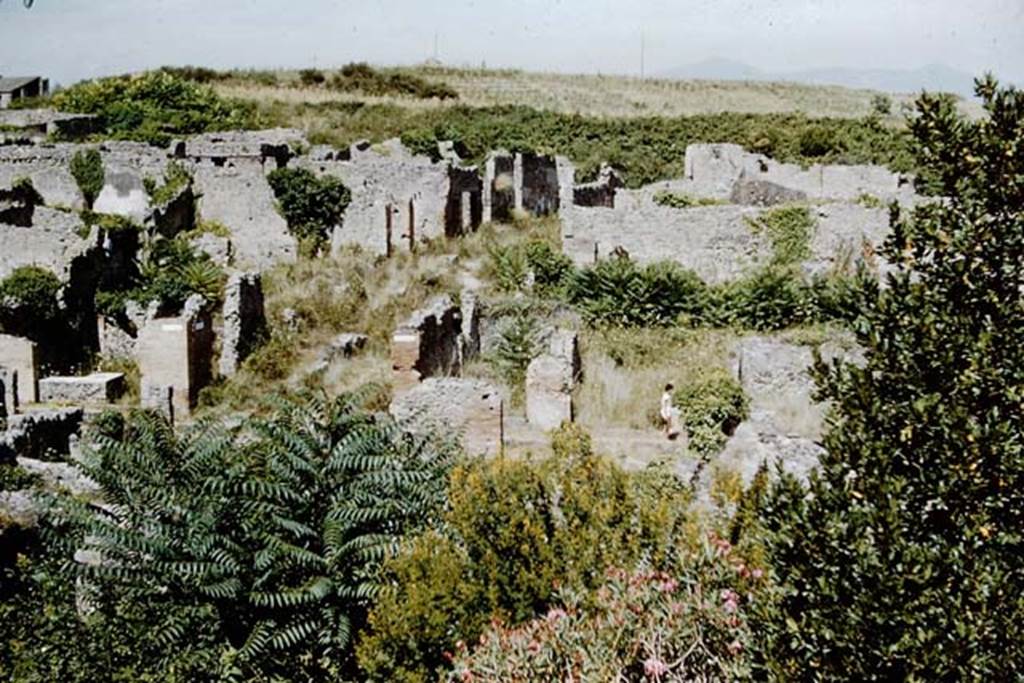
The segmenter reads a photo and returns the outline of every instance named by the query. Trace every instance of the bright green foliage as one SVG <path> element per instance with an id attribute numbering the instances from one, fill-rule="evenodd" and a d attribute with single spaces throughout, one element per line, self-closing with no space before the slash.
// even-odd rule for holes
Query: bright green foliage
<path id="1" fill-rule="evenodd" d="M 720 451 L 736 427 L 748 416 L 749 400 L 733 375 L 722 367 L 707 367 L 697 378 L 691 378 L 676 389 L 673 398 L 674 403 L 680 410 L 680 416 L 689 433 L 691 450 L 702 455 L 711 455 Z"/>
<path id="2" fill-rule="evenodd" d="M 213 635 L 211 647 L 219 668 L 205 675 L 238 678 L 336 678 L 344 668 L 351 635 L 379 586 L 374 569 L 406 530 L 431 523 L 442 503 L 451 448 L 434 434 L 412 438 L 387 417 L 361 411 L 362 395 L 346 395 L 330 400 L 308 396 L 279 403 L 269 419 L 251 419 L 232 432 L 216 424 L 201 424 L 179 435 L 157 416 L 138 415 L 128 422 L 123 439 L 98 436 L 98 447 L 86 456 L 81 469 L 101 486 L 102 498 L 110 507 L 100 510 L 71 498 L 59 498 L 57 513 L 81 531 L 72 541 L 105 561 L 74 567 L 78 575 L 95 587 L 92 599 L 106 610 L 131 605 L 166 605 L 166 617 L 146 639 L 187 647 L 196 623 Z"/>
<path id="3" fill-rule="evenodd" d="M 407 96 L 425 99 L 437 98 L 442 100 L 458 98 L 458 93 L 449 86 L 442 83 L 433 83 L 415 75 L 399 72 L 382 73 L 365 63 L 351 63 L 344 66 L 334 77 L 331 82 L 331 87 L 342 91 L 357 92 L 373 96 L 386 96 L 390 95 Z"/>
<path id="4" fill-rule="evenodd" d="M 54 95 L 51 102 L 57 110 L 93 114 L 100 118 L 107 136 L 119 139 L 139 140 L 162 146 L 168 144 L 173 137 L 202 133 L 206 131 L 256 127 L 258 123 L 253 106 L 224 100 L 209 87 L 181 77 L 165 69 L 132 76 L 121 76 L 81 82 Z"/>
<path id="5" fill-rule="evenodd" d="M 688 496 L 657 473 L 630 474 L 591 452 L 589 438 L 577 426 L 566 426 L 553 440 L 555 456 L 538 462 L 504 459 L 472 462 L 454 470 L 444 526 L 415 540 L 386 565 L 386 579 L 393 588 L 382 594 L 369 618 L 369 630 L 357 646 L 358 661 L 374 681 L 432 681 L 445 664 L 444 651 L 453 652 L 457 641 L 474 642 L 492 616 L 514 625 L 543 612 L 557 600 L 556 588 L 583 589 L 601 585 L 607 568 L 632 565 L 643 557 L 662 565 L 680 525 Z"/>
<path id="6" fill-rule="evenodd" d="M 97 291 L 96 302 L 97 310 L 109 314 L 115 314 L 123 310 L 127 300 L 133 300 L 145 306 L 156 299 L 163 311 L 178 311 L 192 294 L 199 294 L 209 302 L 221 301 L 227 274 L 207 254 L 197 251 L 183 238 L 155 240 L 144 254 L 136 277 L 127 283 L 119 283 L 119 287 Z"/>
<path id="7" fill-rule="evenodd" d="M 64 332 L 61 322 L 61 284 L 56 275 L 46 269 L 36 266 L 20 266 L 12 271 L 6 278 L 0 281 L 0 331 L 29 337 L 37 341 L 49 338 L 59 338 Z"/>
<path id="8" fill-rule="evenodd" d="M 661 190 L 656 192 L 653 198 L 654 202 L 659 205 L 672 208 L 683 209 L 704 206 L 711 206 L 723 204 L 721 200 L 697 197 L 682 193 L 674 192 L 666 190 Z"/>
<path id="9" fill-rule="evenodd" d="M 351 199 L 351 193 L 340 180 L 331 176 L 318 177 L 307 169 L 282 168 L 272 171 L 267 177 L 273 190 L 281 212 L 288 224 L 289 230 L 304 246 L 305 253 L 312 256 L 328 238 L 330 229 L 341 224 L 343 215 Z"/>
<path id="10" fill-rule="evenodd" d="M 538 356 L 541 350 L 541 341 L 538 322 L 528 304 L 514 305 L 508 313 L 501 317 L 497 342 L 494 349 L 484 359 L 492 365 L 504 382 L 512 391 L 511 401 L 516 405 L 520 404 L 524 397 L 526 373 L 529 363 Z"/>
<path id="11" fill-rule="evenodd" d="M 86 208 L 91 210 L 105 183 L 105 172 L 101 155 L 96 148 L 76 151 L 70 162 L 70 171 L 76 182 L 83 197 Z"/>
<path id="12" fill-rule="evenodd" d="M 752 570 L 731 548 L 729 543 L 713 535 L 680 550 L 672 572 L 610 570 L 603 585 L 596 591 L 563 590 L 559 594 L 559 605 L 542 616 L 515 628 L 496 623 L 486 630 L 477 645 L 458 647 L 449 681 L 577 681 L 584 683 L 642 680 L 673 682 L 752 680 L 750 647 L 754 640 L 749 624 L 749 602 L 764 583 L 763 571 Z"/>
<path id="13" fill-rule="evenodd" d="M 768 267 L 742 279 L 722 284 L 713 290 L 713 318 L 720 324 L 763 331 L 778 330 L 815 319 L 809 287 L 789 269 Z"/>
<path id="14" fill-rule="evenodd" d="M 788 206 L 770 210 L 749 221 L 751 228 L 755 234 L 764 233 L 772 247 L 773 254 L 771 265 L 777 267 L 792 267 L 811 256 L 810 244 L 816 224 L 809 208 L 805 206 Z"/>
<path id="15" fill-rule="evenodd" d="M 506 246 L 492 247 L 489 251 L 490 260 L 489 273 L 499 291 L 510 293 L 532 290 L 540 296 L 561 296 L 570 283 L 574 270 L 571 260 L 546 241 L 538 239 Z"/>
<path id="16" fill-rule="evenodd" d="M 922 158 L 949 201 L 916 207 L 910 214 L 897 214 L 884 254 L 900 268 L 868 302 L 855 329 L 867 363 L 817 367 L 822 396 L 835 406 L 836 419 L 824 442 L 827 449 L 819 474 L 805 488 L 789 479 L 774 487 L 763 508 L 763 519 L 771 530 L 771 561 L 782 587 L 777 612 L 764 615 L 764 662 L 771 673 L 785 680 L 1018 680 L 1024 656 L 1024 394 L 1024 124 L 1024 95 L 985 79 L 976 86 L 988 115 L 977 121 L 963 120 L 947 98 L 922 96 L 910 124 Z"/>
<path id="17" fill-rule="evenodd" d="M 602 164 L 609 163 L 622 173 L 627 186 L 633 188 L 660 180 L 683 177 L 686 145 L 694 143 L 732 142 L 787 162 L 878 163 L 899 171 L 914 171 L 906 131 L 881 126 L 874 120 L 811 118 L 798 114 L 740 114 L 728 112 L 674 118 L 656 117 L 619 118 L 582 116 L 535 110 L 521 105 L 483 108 L 457 107 L 414 112 L 403 111 L 400 107 L 372 106 L 352 107 L 350 102 L 307 106 L 319 110 L 339 108 L 338 125 L 344 128 L 323 140 L 345 145 L 361 138 L 381 139 L 398 134 L 416 152 L 436 155 L 437 140 L 453 140 L 461 156 L 479 163 L 493 148 L 567 155 L 577 166 L 580 179 L 595 178 Z"/>
<path id="18" fill-rule="evenodd" d="M 156 206 L 164 206 L 177 197 L 182 190 L 192 182 L 192 175 L 184 165 L 172 161 L 167 164 L 163 176 L 163 183 L 158 185 L 155 180 L 147 177 L 144 182 L 152 204 Z"/>
<path id="19" fill-rule="evenodd" d="M 695 274 L 671 262 L 663 262 L 641 266 L 626 258 L 612 258 L 577 272 L 570 287 L 569 297 L 588 321 L 593 323 L 629 326 L 666 326 L 681 322 L 686 323 L 700 315 L 707 302 L 707 287 Z"/>

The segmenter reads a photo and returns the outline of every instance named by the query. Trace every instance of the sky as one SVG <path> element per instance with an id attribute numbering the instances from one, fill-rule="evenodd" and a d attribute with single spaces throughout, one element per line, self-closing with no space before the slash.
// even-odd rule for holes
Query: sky
<path id="1" fill-rule="evenodd" d="M 642 34 L 647 74 L 656 74 L 710 58 L 728 58 L 774 72 L 818 67 L 911 68 L 940 63 L 974 75 L 988 69 L 1004 80 L 1024 84 L 1024 0 L 669 0 L 75 0 L 36 0 L 33 9 L 24 9 L 20 0 L 0 0 L 0 75 L 48 75 L 54 83 L 69 84 L 80 79 L 132 71 L 166 64 L 264 68 L 331 67 L 358 60 L 383 65 L 418 63 L 433 55 L 436 34 L 439 58 L 447 64 L 577 73 L 636 74 L 639 70 Z"/>

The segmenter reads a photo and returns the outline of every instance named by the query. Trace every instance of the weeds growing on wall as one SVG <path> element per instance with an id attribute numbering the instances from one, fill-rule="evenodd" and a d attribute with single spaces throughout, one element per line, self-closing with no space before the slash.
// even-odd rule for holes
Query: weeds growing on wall
<path id="1" fill-rule="evenodd" d="M 712 206 L 726 203 L 725 201 L 716 199 L 697 197 L 688 194 L 664 190 L 660 190 L 654 194 L 653 200 L 656 204 L 670 208 L 683 209 L 701 206 Z"/>
<path id="2" fill-rule="evenodd" d="M 777 208 L 767 211 L 752 219 L 747 219 L 752 231 L 756 234 L 764 233 L 772 246 L 772 255 L 771 266 L 784 268 L 794 266 L 811 256 L 810 245 L 816 224 L 816 220 L 809 207 L 797 205 Z"/>
<path id="3" fill-rule="evenodd" d="M 156 206 L 163 206 L 176 198 L 181 191 L 192 182 L 192 176 L 189 170 L 182 164 L 172 161 L 167 164 L 163 174 L 162 183 L 158 183 L 155 179 L 148 177 L 143 179 L 144 186 L 152 204 Z"/>
<path id="4" fill-rule="evenodd" d="M 94 148 L 76 151 L 70 161 L 70 171 L 83 197 L 86 209 L 91 210 L 105 183 L 105 172 L 102 158 L 98 150 Z"/>

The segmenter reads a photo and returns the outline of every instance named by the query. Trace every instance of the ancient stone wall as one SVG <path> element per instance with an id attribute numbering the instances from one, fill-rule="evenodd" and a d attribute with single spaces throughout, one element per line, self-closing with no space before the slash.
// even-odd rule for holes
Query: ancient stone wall
<path id="1" fill-rule="evenodd" d="M 39 350 L 35 343 L 27 339 L 4 334 L 0 334 L 0 366 L 17 373 L 17 381 L 13 386 L 12 396 L 8 400 L 17 404 L 33 403 L 38 401 L 38 385 L 40 361 Z"/>
<path id="2" fill-rule="evenodd" d="M 501 453 L 503 436 L 504 402 L 501 392 L 497 386 L 478 379 L 446 378 L 429 378 L 395 398 L 389 411 L 405 426 L 414 430 L 440 429 L 444 431 L 453 430 L 460 434 L 463 446 L 467 454 L 492 456 Z"/>
<path id="3" fill-rule="evenodd" d="M 121 397 L 126 389 L 125 378 L 122 373 L 102 372 L 83 376 L 48 377 L 39 381 L 40 401 L 46 403 L 62 403 L 78 405 L 92 405 L 113 403 Z"/>
<path id="4" fill-rule="evenodd" d="M 223 312 L 224 323 L 219 366 L 220 374 L 225 377 L 234 376 L 241 364 L 266 338 L 267 326 L 261 277 L 258 273 L 248 272 L 246 273 L 234 273 L 230 276 L 226 285 Z"/>
<path id="5" fill-rule="evenodd" d="M 485 164 L 482 191 L 482 222 L 487 223 L 494 221 L 501 221 L 510 219 L 515 206 L 514 175 L 515 157 L 507 152 L 499 151 L 488 156 Z"/>
<path id="6" fill-rule="evenodd" d="M 57 461 L 64 460 L 71 450 L 71 439 L 79 434 L 84 414 L 81 408 L 59 408 L 55 409 L 36 410 L 8 417 L 6 431 L 0 431 L 0 462 L 9 462 L 17 458 L 27 458 L 44 461 Z"/>
<path id="7" fill-rule="evenodd" d="M 187 418 L 196 404 L 199 392 L 210 381 L 214 336 L 209 314 L 204 311 L 192 311 L 188 305 L 182 315 L 171 318 L 157 318 L 148 322 L 139 333 L 137 357 L 142 380 L 142 391 L 144 398 L 152 399 L 159 403 L 166 399 L 168 388 L 173 392 L 173 415 L 175 419 Z"/>
<path id="8" fill-rule="evenodd" d="M 17 396 L 15 390 L 17 379 L 17 372 L 13 369 L 0 366 L 0 420 L 4 420 L 9 416 L 15 414 L 18 410 Z"/>
<path id="9" fill-rule="evenodd" d="M 583 377 L 576 333 L 570 330 L 557 330 L 550 336 L 547 350 L 529 363 L 526 376 L 526 415 L 529 423 L 543 430 L 555 429 L 565 422 L 571 422 L 574 418 L 572 395 L 577 383 Z"/>
<path id="10" fill-rule="evenodd" d="M 457 375 L 461 368 L 462 346 L 462 323 L 461 310 L 447 297 L 441 297 L 414 313 L 396 329 L 392 337 L 391 354 L 395 392 L 408 389 L 426 378 L 433 377 Z"/>

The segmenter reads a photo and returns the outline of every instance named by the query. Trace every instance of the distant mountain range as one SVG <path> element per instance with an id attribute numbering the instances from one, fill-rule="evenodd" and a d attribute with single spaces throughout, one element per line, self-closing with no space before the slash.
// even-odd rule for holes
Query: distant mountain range
<path id="1" fill-rule="evenodd" d="M 741 62 L 718 58 L 711 58 L 697 63 L 663 72 L 661 76 L 677 79 L 737 80 L 760 81 L 784 81 L 820 85 L 831 85 L 878 90 L 897 93 L 915 93 L 923 89 L 954 93 L 966 97 L 973 97 L 973 75 L 939 64 L 928 65 L 917 69 L 867 69 L 842 67 L 809 69 L 793 71 L 766 71 Z"/>

